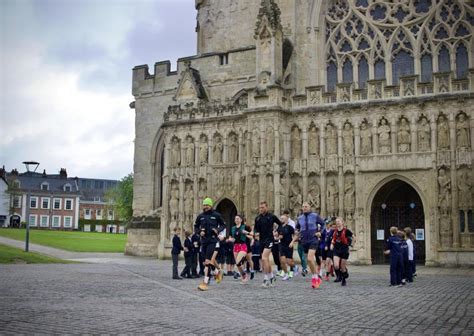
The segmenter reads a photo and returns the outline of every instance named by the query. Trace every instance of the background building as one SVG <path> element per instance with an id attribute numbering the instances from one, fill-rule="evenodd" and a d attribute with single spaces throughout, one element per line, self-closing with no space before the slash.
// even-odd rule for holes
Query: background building
<path id="1" fill-rule="evenodd" d="M 474 10 L 471 2 L 462 0 L 439 1 L 309 0 L 286 1 L 268 0 L 196 0 L 198 55 L 179 59 L 177 71 L 172 72 L 168 61 L 156 63 L 152 75 L 146 65 L 134 67 L 132 90 L 135 97 L 136 126 L 134 178 L 134 223 L 129 231 L 126 251 L 130 254 L 167 256 L 169 252 L 171 228 L 177 225 L 190 229 L 204 197 L 211 196 L 230 227 L 236 210 L 244 213 L 252 224 L 260 200 L 267 200 L 276 213 L 287 207 L 297 216 L 303 200 L 310 201 L 314 209 L 324 216 L 342 215 L 357 237 L 350 261 L 368 264 L 383 262 L 383 242 L 390 226 L 411 227 L 417 236 L 418 260 L 430 264 L 474 264 L 473 172 L 472 167 L 474 140 L 473 95 L 474 88 L 473 39 Z"/>

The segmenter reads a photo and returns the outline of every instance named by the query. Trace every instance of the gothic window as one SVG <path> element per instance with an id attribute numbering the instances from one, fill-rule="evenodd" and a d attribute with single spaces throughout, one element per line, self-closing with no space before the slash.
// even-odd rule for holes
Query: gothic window
<path id="1" fill-rule="evenodd" d="M 337 67 L 334 61 L 330 61 L 327 67 L 327 89 L 330 93 L 331 92 L 335 91 L 335 89 L 337 81 Z"/>
<path id="2" fill-rule="evenodd" d="M 468 53 L 466 48 L 463 44 L 459 44 L 459 45 L 456 50 L 456 77 L 459 79 L 466 78 L 468 73 Z"/>
<path id="3" fill-rule="evenodd" d="M 433 69 L 432 64 L 432 58 L 430 54 L 426 54 L 422 56 L 421 61 L 421 82 L 431 82 L 432 78 Z"/>
<path id="4" fill-rule="evenodd" d="M 344 63 L 343 68 L 343 83 L 352 83 L 353 81 L 353 68 L 352 61 L 348 58 L 347 58 Z"/>
<path id="5" fill-rule="evenodd" d="M 440 72 L 447 72 L 451 71 L 450 58 L 450 56 L 448 48 L 444 44 L 439 51 L 438 58 L 439 73 Z"/>
<path id="6" fill-rule="evenodd" d="M 367 60 L 364 56 L 360 58 L 358 66 L 358 73 L 359 89 L 365 89 L 366 87 L 367 81 L 369 77 L 369 69 Z"/>
<path id="7" fill-rule="evenodd" d="M 397 54 L 395 56 L 392 63 L 392 68 L 393 84 L 398 86 L 399 79 L 401 76 L 410 75 L 414 73 L 414 64 L 413 57 L 406 51 L 402 50 Z"/>
<path id="8" fill-rule="evenodd" d="M 385 79 L 385 62 L 382 60 L 377 60 L 374 65 L 375 80 L 376 79 L 378 80 Z"/>

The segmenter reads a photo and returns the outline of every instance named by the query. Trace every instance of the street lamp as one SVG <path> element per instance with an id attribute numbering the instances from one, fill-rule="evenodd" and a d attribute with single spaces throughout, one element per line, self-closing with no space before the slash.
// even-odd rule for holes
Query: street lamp
<path id="1" fill-rule="evenodd" d="M 30 228 L 29 219 L 29 212 L 31 195 L 31 191 L 32 190 L 28 189 L 26 206 L 26 210 L 25 213 L 27 218 L 26 219 L 26 227 L 25 248 L 25 252 L 29 252 L 29 232 Z M 39 162 L 33 161 L 25 161 L 22 163 L 26 165 L 25 166 L 28 173 L 29 172 L 34 168 L 33 172 L 37 172 L 36 171 L 39 165 Z"/>

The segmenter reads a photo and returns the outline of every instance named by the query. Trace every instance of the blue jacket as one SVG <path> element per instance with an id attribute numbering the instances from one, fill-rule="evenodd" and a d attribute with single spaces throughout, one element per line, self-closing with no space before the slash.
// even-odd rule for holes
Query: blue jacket
<path id="1" fill-rule="evenodd" d="M 392 236 L 390 236 L 387 240 L 386 246 L 386 250 L 390 250 L 390 258 L 393 259 L 397 259 L 401 257 L 402 255 L 402 247 L 401 249 L 402 242 L 400 238 L 396 235 Z"/>
<path id="2" fill-rule="evenodd" d="M 179 255 L 183 249 L 183 247 L 179 236 L 175 234 L 173 237 L 172 242 L 173 245 L 172 248 L 171 254 L 175 254 Z"/>
<path id="3" fill-rule="evenodd" d="M 303 244 L 310 243 L 314 243 L 318 242 L 318 238 L 314 234 L 324 229 L 325 225 L 324 221 L 317 213 L 311 212 L 309 213 L 304 213 L 298 217 L 296 227 L 296 231 L 300 231 L 300 239 Z"/>

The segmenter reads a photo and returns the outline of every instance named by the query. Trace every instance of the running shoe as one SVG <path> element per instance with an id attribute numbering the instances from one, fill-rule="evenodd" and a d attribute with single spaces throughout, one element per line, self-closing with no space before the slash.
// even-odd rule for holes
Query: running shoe
<path id="1" fill-rule="evenodd" d="M 282 269 L 281 271 L 276 273 L 277 276 L 283 277 L 285 274 L 285 273 Z"/>
<path id="2" fill-rule="evenodd" d="M 295 265 L 294 268 L 294 276 L 296 277 L 298 274 L 299 269 L 297 265 Z"/>
<path id="3" fill-rule="evenodd" d="M 302 272 L 302 276 L 305 277 L 306 276 L 308 272 L 307 269 L 304 269 Z"/>
<path id="4" fill-rule="evenodd" d="M 311 281 L 311 284 L 312 288 L 317 288 L 317 279 L 313 277 Z"/>
<path id="5" fill-rule="evenodd" d="M 219 270 L 216 270 L 216 276 L 215 274 L 216 283 L 219 284 L 222 280 L 223 276 L 223 272 Z"/>
<path id="6" fill-rule="evenodd" d="M 270 286 L 270 281 L 266 279 L 265 279 L 262 284 L 261 287 L 264 288 L 269 288 Z"/>
<path id="7" fill-rule="evenodd" d="M 207 291 L 208 289 L 208 285 L 204 282 L 203 282 L 199 284 L 198 289 L 198 290 L 203 291 Z"/>
<path id="8" fill-rule="evenodd" d="M 255 271 L 252 270 L 250 273 L 250 280 L 253 280 L 255 276 Z"/>
<path id="9" fill-rule="evenodd" d="M 270 280 L 270 286 L 273 287 L 275 285 L 276 281 L 276 277 L 272 277 Z"/>
<path id="10" fill-rule="evenodd" d="M 293 278 L 294 274 L 293 270 L 292 272 L 291 270 L 288 274 L 288 276 L 290 279 Z"/>
<path id="11" fill-rule="evenodd" d="M 240 278 L 240 274 L 237 272 L 235 272 L 233 276 L 233 278 L 237 280 L 238 279 Z"/>
<path id="12" fill-rule="evenodd" d="M 286 281 L 290 279 L 289 275 L 288 274 L 284 274 L 286 275 L 282 277 L 282 281 Z"/>

